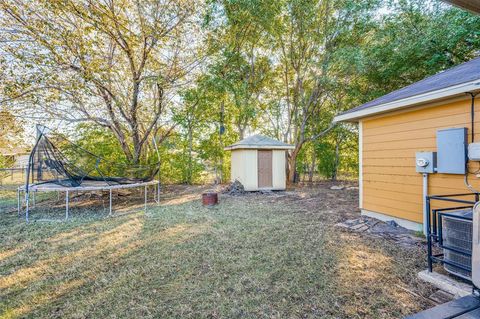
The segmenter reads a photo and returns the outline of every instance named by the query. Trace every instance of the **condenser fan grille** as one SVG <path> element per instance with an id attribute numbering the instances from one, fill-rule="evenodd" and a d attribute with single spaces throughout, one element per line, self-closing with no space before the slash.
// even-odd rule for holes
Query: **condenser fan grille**
<path id="1" fill-rule="evenodd" d="M 472 215 L 471 209 L 467 211 L 458 211 L 442 217 L 442 233 L 443 245 L 446 247 L 455 249 L 461 251 L 467 252 L 471 254 L 472 248 L 472 223 L 471 219 Z M 444 260 L 448 262 L 466 267 L 471 267 L 471 257 L 448 249 L 444 249 Z M 467 279 L 471 279 L 471 272 L 449 264 L 445 263 L 444 268 L 449 272 L 460 277 Z M 463 218 L 470 218 L 470 220 L 460 219 Z"/>

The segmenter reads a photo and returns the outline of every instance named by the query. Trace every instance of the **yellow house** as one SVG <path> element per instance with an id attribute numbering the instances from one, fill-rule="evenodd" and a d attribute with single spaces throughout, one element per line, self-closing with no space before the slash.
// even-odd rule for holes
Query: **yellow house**
<path id="1" fill-rule="evenodd" d="M 480 172 L 478 162 L 471 162 L 463 166 L 466 174 L 450 174 L 439 172 L 428 175 L 428 181 L 426 186 L 422 174 L 416 171 L 416 151 L 436 152 L 438 148 L 437 139 L 440 130 L 455 128 L 464 128 L 465 144 L 480 141 L 480 114 L 476 114 L 479 106 L 475 106 L 476 100 L 475 96 L 480 90 L 480 57 L 388 94 L 337 116 L 334 121 L 358 122 L 359 136 L 359 204 L 362 214 L 384 220 L 394 220 L 401 225 L 410 229 L 421 230 L 424 219 L 424 194 L 436 195 L 468 193 L 472 190 L 467 188 L 465 178 L 476 189 L 480 189 L 480 178 L 470 172 Z M 464 157 L 467 163 L 467 152 Z"/>
<path id="2" fill-rule="evenodd" d="M 269 190 L 286 190 L 286 152 L 295 147 L 293 146 L 265 136 L 259 135 L 253 135 L 225 148 L 225 150 L 231 150 L 231 182 L 237 180 L 242 183 L 246 191 Z"/>

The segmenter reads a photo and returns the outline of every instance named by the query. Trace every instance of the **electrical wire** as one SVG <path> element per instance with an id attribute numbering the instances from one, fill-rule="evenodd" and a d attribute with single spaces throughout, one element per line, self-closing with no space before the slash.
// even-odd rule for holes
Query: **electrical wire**
<path id="1" fill-rule="evenodd" d="M 471 116 L 471 143 L 474 143 L 475 137 L 474 129 L 475 121 L 474 122 L 475 116 L 474 118 L 475 112 L 475 97 L 476 97 L 478 93 L 467 92 L 465 92 L 471 96 L 470 114 Z M 476 174 L 480 173 L 480 162 L 478 169 L 472 173 L 469 169 L 468 164 L 470 162 L 467 158 L 467 170 L 464 177 L 464 182 L 467 188 L 471 191 L 475 193 L 479 193 L 477 190 L 472 187 L 468 180 L 468 174 Z"/>
<path id="2" fill-rule="evenodd" d="M 478 165 L 479 167 L 474 171 L 473 172 L 469 170 L 469 168 L 468 163 L 471 161 L 467 160 L 467 173 L 477 175 L 475 174 L 479 174 L 480 172 L 480 162 L 478 162 Z"/>
<path id="3" fill-rule="evenodd" d="M 468 172 L 467 172 L 464 177 L 464 182 L 467 188 L 474 193 L 479 193 L 479 191 L 472 187 L 468 181 Z"/>

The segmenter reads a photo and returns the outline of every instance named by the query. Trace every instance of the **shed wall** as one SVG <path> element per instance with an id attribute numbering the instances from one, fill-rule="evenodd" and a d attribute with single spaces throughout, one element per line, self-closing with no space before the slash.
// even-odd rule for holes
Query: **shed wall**
<path id="1" fill-rule="evenodd" d="M 422 175 L 415 172 L 415 152 L 420 151 L 436 151 L 436 132 L 440 129 L 455 127 L 468 127 L 468 138 L 470 143 L 470 99 L 463 99 L 444 103 L 436 106 L 394 113 L 388 115 L 364 119 L 361 124 L 362 132 L 360 149 L 363 150 L 360 155 L 361 171 L 361 208 L 366 210 L 421 223 L 423 218 L 422 205 Z M 437 174 L 430 174 L 429 181 L 429 194 L 442 194 L 467 193 L 470 191 L 465 187 L 463 175 Z M 473 186 L 480 190 L 479 179 L 470 174 L 470 181 Z M 479 117 L 476 113 L 475 132 L 480 132 Z M 479 163 L 470 163 L 470 170 L 478 170 Z M 480 133 L 475 135 L 475 141 L 480 141 Z"/>
<path id="2" fill-rule="evenodd" d="M 231 178 L 230 178 L 232 182 L 239 179 L 240 183 L 242 178 L 243 172 L 243 166 L 241 162 L 241 151 L 232 151 L 231 154 L 231 170 L 230 172 Z"/>
<path id="3" fill-rule="evenodd" d="M 241 182 L 247 191 L 254 191 L 258 189 L 257 160 L 257 150 L 240 149 L 231 151 L 231 180 L 233 181 L 237 179 Z"/>
<path id="4" fill-rule="evenodd" d="M 236 150 L 232 150 L 231 155 L 231 181 L 238 180 L 242 183 L 247 191 L 254 191 L 258 190 L 258 171 L 257 150 L 238 149 Z M 272 150 L 272 190 L 286 190 L 286 169 L 285 150 Z"/>

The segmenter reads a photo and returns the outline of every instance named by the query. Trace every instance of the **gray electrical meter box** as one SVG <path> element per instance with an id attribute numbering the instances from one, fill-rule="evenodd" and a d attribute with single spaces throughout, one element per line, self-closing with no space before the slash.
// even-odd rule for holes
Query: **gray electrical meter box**
<path id="1" fill-rule="evenodd" d="M 423 173 L 434 173 L 436 172 L 437 164 L 437 153 L 435 152 L 416 152 L 416 172 Z"/>
<path id="2" fill-rule="evenodd" d="M 467 128 L 452 128 L 448 129 L 437 130 L 437 173 L 454 174 L 465 174 L 466 170 L 467 156 Z"/>

